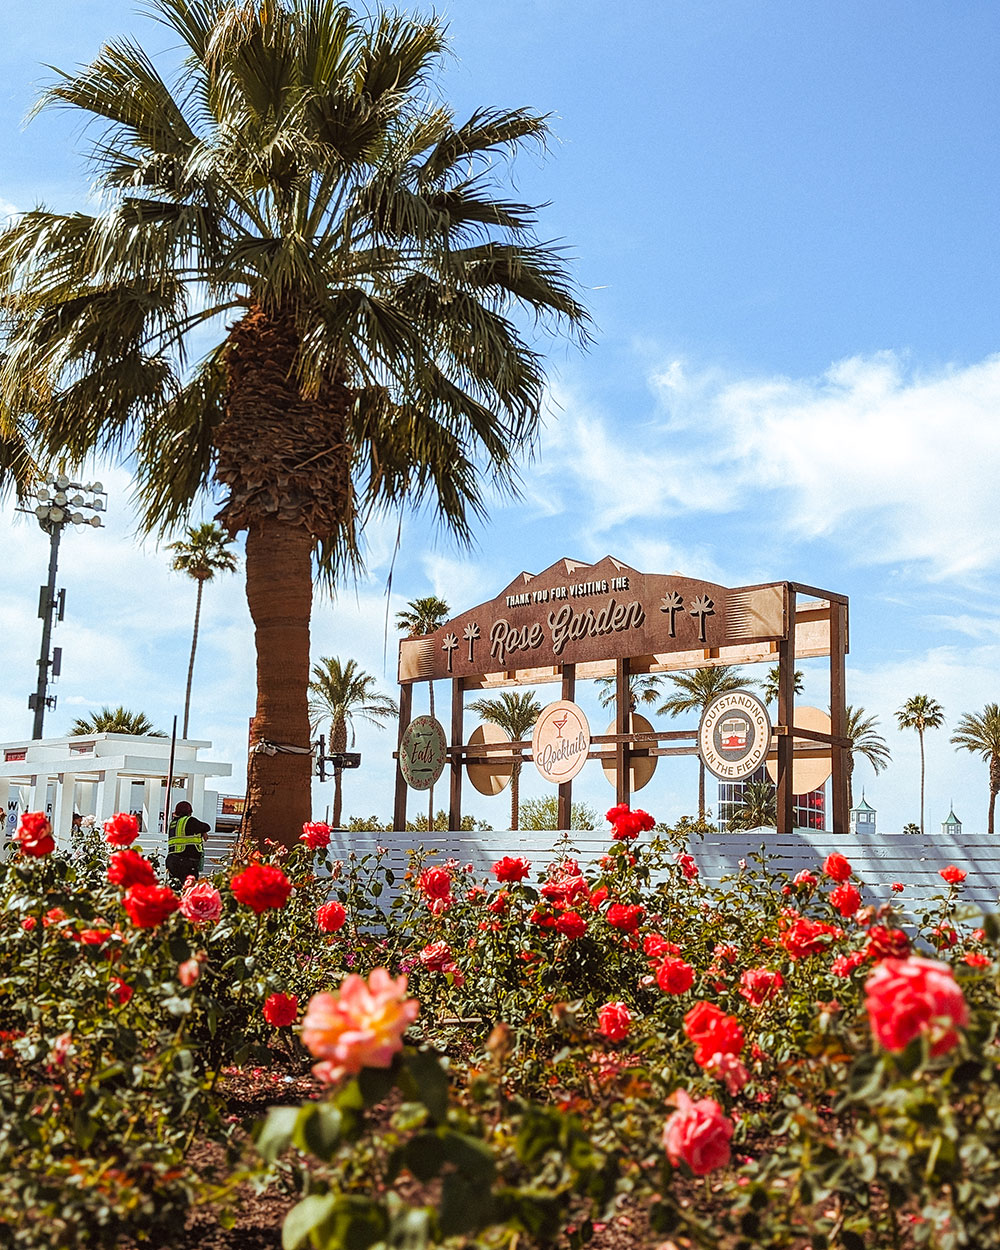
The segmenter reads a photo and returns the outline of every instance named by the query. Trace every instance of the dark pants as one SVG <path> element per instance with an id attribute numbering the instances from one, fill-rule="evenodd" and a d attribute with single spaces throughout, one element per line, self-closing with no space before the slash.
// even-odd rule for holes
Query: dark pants
<path id="1" fill-rule="evenodd" d="M 166 856 L 165 865 L 173 884 L 182 887 L 188 876 L 199 877 L 203 860 L 203 853 L 196 848 L 191 847 L 179 852 L 171 852 Z"/>

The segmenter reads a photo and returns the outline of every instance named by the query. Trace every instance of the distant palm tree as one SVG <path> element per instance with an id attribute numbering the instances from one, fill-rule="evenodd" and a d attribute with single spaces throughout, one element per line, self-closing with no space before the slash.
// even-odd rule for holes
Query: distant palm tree
<path id="1" fill-rule="evenodd" d="M 467 705 L 469 710 L 501 728 L 514 743 L 525 739 L 537 720 L 542 708 L 535 696 L 535 692 L 531 690 L 520 693 L 505 691 L 497 698 L 482 698 Z M 522 764 L 519 752 L 515 752 L 511 776 L 511 830 L 519 829 L 519 780 Z"/>
<path id="2" fill-rule="evenodd" d="M 769 669 L 765 678 L 760 680 L 763 701 L 769 705 L 778 701 L 779 687 L 780 665 L 776 664 Z M 793 676 L 794 695 L 802 694 L 803 688 L 804 674 L 802 670 L 795 669 Z"/>
<path id="3" fill-rule="evenodd" d="M 70 736 L 81 736 L 99 733 L 113 733 L 143 736 L 166 737 L 165 733 L 154 729 L 152 723 L 144 713 L 131 711 L 120 705 L 113 709 L 106 706 L 99 711 L 75 720 L 69 730 Z"/>
<path id="4" fill-rule="evenodd" d="M 981 714 L 966 714 L 961 717 L 950 740 L 958 749 L 964 749 L 981 756 L 989 764 L 989 790 L 988 833 L 993 836 L 996 797 L 1000 789 L 1000 707 L 997 703 L 987 704 Z"/>
<path id="5" fill-rule="evenodd" d="M 727 830 L 748 830 L 763 826 L 777 826 L 777 805 L 776 788 L 770 780 L 766 779 L 752 780 L 744 784 L 741 805 L 727 822 Z"/>
<path id="6" fill-rule="evenodd" d="M 920 794 L 920 833 L 924 834 L 925 757 L 924 746 L 924 734 L 927 729 L 940 728 L 944 722 L 943 708 L 937 701 L 925 694 L 918 694 L 909 698 L 896 713 L 898 727 L 902 730 L 915 729 L 918 733 L 920 744 L 921 773 Z"/>
<path id="7" fill-rule="evenodd" d="M 628 686 L 630 697 L 630 712 L 636 712 L 638 703 L 651 704 L 662 698 L 662 677 L 658 674 L 645 673 L 647 674 L 628 674 Z M 617 700 L 617 680 L 614 676 L 598 679 L 599 701 L 601 707 L 610 707 L 615 705 Z"/>
<path id="8" fill-rule="evenodd" d="M 430 595 L 409 601 L 405 610 L 397 613 L 396 618 L 397 629 L 406 633 L 407 638 L 413 639 L 431 634 L 439 628 L 450 616 L 450 605 L 438 596 Z M 433 828 L 435 819 L 434 806 L 434 786 L 432 782 L 428 795 L 428 814 L 429 828 Z M 429 699 L 429 715 L 435 719 L 435 706 L 434 683 L 432 678 L 428 681 Z"/>
<path id="9" fill-rule="evenodd" d="M 864 708 L 847 704 L 846 711 L 845 735 L 851 742 L 846 762 L 847 782 L 847 798 L 848 812 L 853 806 L 853 772 L 855 755 L 862 755 L 871 764 L 876 775 L 885 769 L 891 760 L 890 752 L 886 741 L 877 730 L 878 720 L 875 715 L 867 716 Z"/>
<path id="10" fill-rule="evenodd" d="M 399 714 L 395 701 L 373 689 L 377 678 L 360 670 L 353 658 L 342 665 L 338 657 L 322 657 L 312 668 L 313 680 L 309 682 L 311 727 L 314 733 L 325 720 L 330 720 L 329 746 L 332 754 L 342 753 L 355 741 L 354 718 L 362 720 L 383 729 L 384 721 Z M 339 828 L 342 814 L 342 769 L 334 768 L 334 785 L 333 825 Z"/>
<path id="11" fill-rule="evenodd" d="M 755 680 L 743 677 L 737 667 L 729 665 L 715 667 L 666 674 L 666 679 L 674 684 L 675 692 L 669 695 L 657 711 L 657 715 L 669 715 L 673 717 L 695 711 L 701 714 L 715 696 L 758 684 Z M 699 756 L 698 814 L 701 819 L 705 817 L 705 767 Z"/>
<path id="12" fill-rule="evenodd" d="M 167 549 L 175 552 L 171 566 L 172 570 L 183 572 L 196 581 L 197 589 L 192 643 L 188 669 L 183 721 L 182 738 L 188 737 L 190 703 L 204 583 L 214 578 L 216 572 L 235 572 L 238 567 L 236 556 L 229 548 L 230 540 L 224 530 L 213 521 L 186 528 L 186 538 L 170 543 Z"/>

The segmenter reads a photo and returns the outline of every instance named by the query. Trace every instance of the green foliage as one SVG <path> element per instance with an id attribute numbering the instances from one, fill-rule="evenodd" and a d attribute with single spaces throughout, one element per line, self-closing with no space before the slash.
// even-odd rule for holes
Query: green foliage
<path id="1" fill-rule="evenodd" d="M 544 798 L 533 798 L 522 801 L 520 805 L 519 825 L 521 829 L 532 831 L 554 831 L 558 829 L 558 800 L 556 796 L 549 796 Z M 572 830 L 596 830 L 599 818 L 597 811 L 584 803 L 572 803 L 570 825 Z"/>

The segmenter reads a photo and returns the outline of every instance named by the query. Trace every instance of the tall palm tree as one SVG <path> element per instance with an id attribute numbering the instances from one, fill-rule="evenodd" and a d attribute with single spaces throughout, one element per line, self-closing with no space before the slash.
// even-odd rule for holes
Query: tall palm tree
<path id="1" fill-rule="evenodd" d="M 629 712 L 636 712 L 639 701 L 648 705 L 658 701 L 662 696 L 662 677 L 658 674 L 628 674 L 628 685 L 630 700 Z M 600 707 L 610 707 L 615 705 L 617 700 L 617 679 L 613 676 L 597 679 Z"/>
<path id="2" fill-rule="evenodd" d="M 763 826 L 777 826 L 777 794 L 775 785 L 767 778 L 746 781 L 743 787 L 741 805 L 727 821 L 727 830 L 749 830 Z"/>
<path id="3" fill-rule="evenodd" d="M 406 609 L 397 613 L 396 618 L 397 629 L 405 633 L 411 639 L 427 635 L 434 632 L 448 619 L 450 608 L 446 601 L 436 596 L 431 595 L 409 601 Z M 428 790 L 428 828 L 433 828 L 435 819 L 434 806 L 434 786 L 433 781 Z M 435 718 L 435 696 L 433 679 L 428 679 L 429 713 L 431 717 Z"/>
<path id="4" fill-rule="evenodd" d="M 892 761 L 887 742 L 878 731 L 879 720 L 876 715 L 866 715 L 865 708 L 846 704 L 845 736 L 851 743 L 846 762 L 847 780 L 847 799 L 848 811 L 853 807 L 853 773 L 855 756 L 860 755 L 867 759 L 877 776 Z"/>
<path id="5" fill-rule="evenodd" d="M 989 763 L 989 788 L 988 833 L 993 836 L 996 798 L 1000 788 L 1000 705 L 993 703 L 986 705 L 981 714 L 966 714 L 961 717 L 950 740 L 958 749 L 964 749 L 980 756 Z"/>
<path id="6" fill-rule="evenodd" d="M 355 740 L 355 718 L 383 729 L 385 721 L 398 715 L 398 706 L 393 699 L 374 690 L 376 678 L 360 669 L 352 658 L 342 665 L 338 657 L 322 657 L 312 668 L 313 680 L 309 682 L 311 727 L 315 731 L 326 719 L 330 722 L 329 743 L 332 754 L 344 752 Z M 342 814 L 342 769 L 334 767 L 334 784 L 333 825 L 340 827 Z"/>
<path id="7" fill-rule="evenodd" d="M 543 708 L 531 690 L 520 693 L 505 690 L 496 698 L 481 698 L 467 705 L 468 709 L 502 729 L 514 743 L 527 738 Z M 523 763 L 519 751 L 515 751 L 511 776 L 511 830 L 519 829 L 519 779 Z"/>
<path id="8" fill-rule="evenodd" d="M 153 728 L 153 724 L 144 713 L 131 711 L 120 705 L 114 709 L 104 705 L 100 711 L 75 719 L 69 730 L 69 736 L 81 736 L 99 733 L 114 733 L 146 736 L 165 737 L 166 734 Z"/>
<path id="9" fill-rule="evenodd" d="M 184 572 L 196 581 L 197 589 L 192 643 L 188 668 L 183 721 L 182 738 L 188 737 L 190 703 L 196 650 L 198 641 L 201 607 L 204 584 L 214 578 L 216 572 L 235 572 L 238 566 L 236 557 L 229 547 L 229 538 L 217 524 L 209 522 L 187 527 L 185 539 L 178 540 L 168 545 L 168 549 L 175 552 L 171 565 L 172 570 Z"/>
<path id="10" fill-rule="evenodd" d="M 924 833 L 925 760 L 924 735 L 926 730 L 942 727 L 944 720 L 943 708 L 937 701 L 925 694 L 918 694 L 908 698 L 896 713 L 898 727 L 902 730 L 915 729 L 918 733 L 920 745 L 921 778 L 920 783 L 920 834 Z"/>
<path id="11" fill-rule="evenodd" d="M 762 689 L 762 698 L 765 704 L 769 705 L 777 702 L 779 693 L 780 666 L 776 664 L 769 668 L 765 677 L 759 683 Z M 793 686 L 795 695 L 801 694 L 804 687 L 804 674 L 802 670 L 795 669 L 793 675 Z"/>
<path id="12" fill-rule="evenodd" d="M 737 667 L 729 665 L 666 674 L 667 680 L 673 684 L 674 690 L 657 710 L 657 715 L 668 715 L 672 717 L 696 711 L 700 716 L 712 699 L 719 695 L 758 684 L 754 680 L 743 677 Z M 705 790 L 705 766 L 699 756 L 699 777 L 698 808 L 699 818 L 704 818 L 706 809 Z"/>
<path id="13" fill-rule="evenodd" d="M 252 751 L 246 835 L 294 842 L 309 813 L 309 638 L 314 560 L 330 585 L 346 565 L 359 565 L 358 527 L 374 511 L 429 504 L 446 530 L 467 542 L 494 489 L 517 491 L 517 459 L 537 437 L 545 381 L 540 350 L 517 330 L 520 313 L 554 334 L 568 329 L 585 343 L 590 320 L 576 297 L 562 252 L 537 241 L 537 210 L 502 195 L 503 157 L 546 138 L 545 119 L 526 110 L 479 109 L 463 125 L 431 95 L 447 46 L 440 18 L 352 10 L 344 0 L 148 0 L 147 7 L 180 45 L 177 73 L 165 79 L 139 43 L 121 38 L 106 45 L 91 64 L 59 76 L 41 100 L 100 123 L 89 155 L 98 208 L 76 213 L 27 211 L 0 235 L 0 289 L 5 329 L 0 368 L 0 486 L 18 482 L 19 438 L 39 463 L 105 454 L 134 463 L 143 530 L 169 534 L 208 493 L 221 503 L 216 518 L 231 535 L 246 530 L 246 591 L 258 649 L 254 744 L 292 748 Z M 188 357 L 206 339 L 211 345 L 199 361 Z"/>

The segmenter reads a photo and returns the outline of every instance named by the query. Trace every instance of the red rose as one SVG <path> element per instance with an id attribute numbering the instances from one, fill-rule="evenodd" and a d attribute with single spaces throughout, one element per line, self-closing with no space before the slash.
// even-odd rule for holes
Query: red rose
<path id="1" fill-rule="evenodd" d="M 529 875 L 531 866 L 530 862 L 521 857 L 504 856 L 494 864 L 491 871 L 500 883 L 518 883 Z"/>
<path id="2" fill-rule="evenodd" d="M 855 914 L 860 906 L 861 898 L 859 890 L 851 884 L 845 882 L 835 887 L 830 893 L 829 897 L 831 904 L 838 912 L 842 916 L 846 918 Z"/>
<path id="3" fill-rule="evenodd" d="M 633 811 L 625 804 L 620 804 L 610 809 L 606 814 L 607 818 L 613 827 L 612 838 L 616 840 L 630 840 L 636 838 L 640 832 L 650 830 L 654 827 L 655 822 L 649 814 L 640 809 Z"/>
<path id="4" fill-rule="evenodd" d="M 887 958 L 905 959 L 910 953 L 910 942 L 908 936 L 902 930 L 873 925 L 868 929 L 868 939 L 865 949 L 865 957 L 877 961 Z"/>
<path id="5" fill-rule="evenodd" d="M 610 1002 L 603 1005 L 598 1012 L 598 1026 L 597 1031 L 612 1041 L 620 1041 L 629 1035 L 632 1019 L 631 1013 L 624 1002 Z"/>
<path id="6" fill-rule="evenodd" d="M 606 919 L 611 926 L 627 933 L 634 933 L 639 926 L 645 914 L 645 909 L 641 906 L 616 903 L 610 906 L 606 913 Z"/>
<path id="7" fill-rule="evenodd" d="M 586 932 L 587 924 L 576 911 L 565 911 L 558 918 L 555 926 L 557 930 L 565 936 L 574 939 L 581 937 Z"/>
<path id="8" fill-rule="evenodd" d="M 680 947 L 664 938 L 661 934 L 652 933 L 646 935 L 643 940 L 643 951 L 646 956 L 652 959 L 658 959 L 667 955 L 676 955 L 680 953 Z"/>
<path id="9" fill-rule="evenodd" d="M 925 1032 L 931 1043 L 931 1056 L 938 1056 L 950 1050 L 959 1039 L 956 1030 L 968 1024 L 968 1010 L 961 989 L 954 980 L 951 970 L 946 964 L 917 957 L 904 959 L 885 959 L 870 975 L 865 983 L 866 1005 L 873 1033 L 880 1045 L 893 1052 L 902 1051 L 916 1037 Z"/>
<path id="10" fill-rule="evenodd" d="M 656 983 L 664 993 L 675 994 L 681 994 L 687 992 L 693 984 L 695 972 L 693 967 L 681 959 L 668 957 L 660 965 L 656 972 Z"/>
<path id="11" fill-rule="evenodd" d="M 595 909 L 599 908 L 607 899 L 609 892 L 607 886 L 601 886 L 594 889 L 590 895 L 590 905 Z"/>
<path id="12" fill-rule="evenodd" d="M 702 1067 L 709 1065 L 716 1054 L 727 1054 L 740 1055 L 744 1042 L 744 1032 L 738 1020 L 721 1011 L 716 1005 L 702 1001 L 686 1013 L 683 1024 L 685 1035 L 696 1045 L 695 1062 Z"/>
<path id="13" fill-rule="evenodd" d="M 233 876 L 231 883 L 232 892 L 239 902 L 248 906 L 258 914 L 270 909 L 280 909 L 285 906 L 292 889 L 291 884 L 283 871 L 276 866 L 252 862 L 247 868 Z"/>
<path id="14" fill-rule="evenodd" d="M 108 844 L 123 847 L 129 846 L 138 837 L 139 829 L 137 818 L 130 814 L 120 812 L 104 823 L 105 837 Z"/>
<path id="15" fill-rule="evenodd" d="M 900 882 L 893 882 L 891 885 L 892 892 L 902 892 L 905 888 L 904 884 Z"/>
<path id="16" fill-rule="evenodd" d="M 330 826 L 322 822 L 311 823 L 307 822 L 303 826 L 303 831 L 299 839 L 311 849 L 320 849 L 329 846 L 331 830 Z"/>
<path id="17" fill-rule="evenodd" d="M 112 932 L 110 928 L 89 928 L 78 931 L 76 938 L 81 944 L 91 946 L 101 946 L 110 938 Z"/>
<path id="18" fill-rule="evenodd" d="M 180 900 L 172 890 L 166 887 L 143 885 L 136 885 L 129 888 L 124 895 L 122 903 L 134 925 L 140 928 L 156 928 L 173 912 L 179 907 Z"/>
<path id="19" fill-rule="evenodd" d="M 837 956 L 831 963 L 830 971 L 833 975 L 847 979 L 856 968 L 866 961 L 864 952 L 856 951 L 846 955 Z"/>
<path id="20" fill-rule="evenodd" d="M 958 935 L 955 929 L 948 925 L 939 924 L 932 929 L 930 933 L 930 940 L 937 950 L 948 949 L 955 945 L 958 939 Z"/>
<path id="21" fill-rule="evenodd" d="M 426 897 L 430 910 L 435 914 L 439 914 L 447 909 L 454 901 L 451 891 L 452 879 L 449 871 L 442 867 L 432 867 L 424 870 L 417 879 L 416 883 L 417 887 Z"/>
<path id="22" fill-rule="evenodd" d="M 695 859 L 691 854 L 685 853 L 678 853 L 676 857 L 676 861 L 680 866 L 684 876 L 688 879 L 698 878 L 699 872 Z"/>
<path id="23" fill-rule="evenodd" d="M 51 834 L 51 825 L 44 812 L 26 813 L 21 816 L 16 836 L 22 853 L 32 858 L 41 858 L 52 853 L 55 848 L 55 841 Z"/>
<path id="24" fill-rule="evenodd" d="M 829 855 L 823 864 L 823 872 L 832 879 L 838 882 L 843 882 L 848 880 L 852 874 L 851 864 L 842 854 L 834 852 Z"/>
<path id="25" fill-rule="evenodd" d="M 817 885 L 817 878 L 807 869 L 803 869 L 793 877 L 792 885 L 811 887 Z"/>
<path id="26" fill-rule="evenodd" d="M 978 968 L 989 966 L 992 961 L 989 956 L 981 952 L 966 952 L 962 959 L 968 966 Z"/>
<path id="27" fill-rule="evenodd" d="M 752 1006 L 760 1007 L 770 1000 L 784 986 L 784 980 L 781 973 L 764 968 L 758 968 L 745 970 L 741 975 L 739 992 Z"/>
<path id="28" fill-rule="evenodd" d="M 135 885 L 157 885 L 157 879 L 152 864 L 140 854 L 134 851 L 126 849 L 112 853 L 109 858 L 107 877 L 110 883 L 125 889 Z"/>
<path id="29" fill-rule="evenodd" d="M 529 917 L 529 922 L 543 928 L 554 928 L 557 923 L 557 916 L 551 912 L 539 908 L 535 908 Z"/>
<path id="30" fill-rule="evenodd" d="M 954 865 L 950 865 L 941 870 L 939 874 L 944 881 L 951 885 L 959 884 L 965 880 L 967 876 L 967 872 Z"/>
<path id="31" fill-rule="evenodd" d="M 298 1011 L 298 1001 L 296 995 L 287 995 L 280 993 L 272 993 L 264 1003 L 262 1010 L 265 1020 L 274 1027 L 285 1027 L 295 1022 Z"/>
<path id="32" fill-rule="evenodd" d="M 316 915 L 317 926 L 322 932 L 333 933 L 342 928 L 346 920 L 346 910 L 338 900 L 332 900 L 317 908 Z"/>
<path id="33" fill-rule="evenodd" d="M 717 1102 L 709 1097 L 694 1102 L 684 1090 L 678 1090 L 674 1096 L 677 1109 L 669 1118 L 664 1128 L 662 1142 L 671 1164 L 676 1167 L 683 1160 L 695 1175 L 702 1176 L 726 1165 L 730 1159 L 730 1142 L 733 1132 L 733 1123 L 724 1116 Z"/>
<path id="34" fill-rule="evenodd" d="M 834 927 L 821 922 L 816 922 L 802 916 L 797 916 L 793 919 L 785 919 L 780 941 L 791 958 L 795 960 L 811 955 L 825 952 L 838 932 Z"/>
<path id="35" fill-rule="evenodd" d="M 130 985 L 124 982 L 120 978 L 114 977 L 111 981 L 109 986 L 108 995 L 109 1002 L 113 1005 L 124 1006 L 129 1002 L 134 992 L 134 988 Z"/>
<path id="36" fill-rule="evenodd" d="M 509 896 L 506 891 L 500 890 L 495 893 L 485 908 L 494 915 L 503 914 L 508 910 L 509 904 Z"/>

